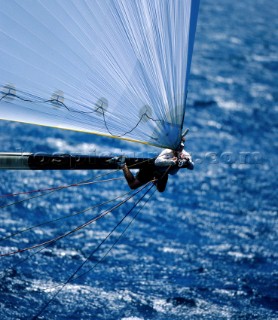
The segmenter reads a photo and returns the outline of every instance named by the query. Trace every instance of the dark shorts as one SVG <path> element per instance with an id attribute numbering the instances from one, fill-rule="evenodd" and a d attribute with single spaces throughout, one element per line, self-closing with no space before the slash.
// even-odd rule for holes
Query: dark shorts
<path id="1" fill-rule="evenodd" d="M 154 170 L 151 166 L 151 168 L 144 168 L 140 169 L 136 175 L 136 179 L 140 181 L 143 185 L 144 184 L 154 179 L 155 178 L 154 174 Z"/>
<path id="2" fill-rule="evenodd" d="M 167 184 L 168 178 L 168 173 L 163 173 L 162 175 L 160 171 L 159 174 L 156 175 L 157 180 L 158 179 L 156 183 L 157 190 L 160 192 L 163 192 L 165 189 Z"/>
<path id="3" fill-rule="evenodd" d="M 168 174 L 166 174 L 163 172 L 156 170 L 152 167 L 150 168 L 144 168 L 140 169 L 136 175 L 136 179 L 140 181 L 143 185 L 144 184 L 154 179 L 158 179 L 155 183 L 159 192 L 163 192 L 165 190 L 168 179 Z"/>

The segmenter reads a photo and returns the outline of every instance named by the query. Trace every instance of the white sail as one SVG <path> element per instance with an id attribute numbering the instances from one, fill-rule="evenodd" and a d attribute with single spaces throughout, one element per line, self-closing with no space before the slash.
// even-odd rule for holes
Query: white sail
<path id="1" fill-rule="evenodd" d="M 40 1 L 0 0 L 0 119 L 36 124 L 116 137 L 163 147 L 175 148 L 180 140 L 184 117 L 186 95 L 198 12 L 199 0 L 62 0 Z"/>

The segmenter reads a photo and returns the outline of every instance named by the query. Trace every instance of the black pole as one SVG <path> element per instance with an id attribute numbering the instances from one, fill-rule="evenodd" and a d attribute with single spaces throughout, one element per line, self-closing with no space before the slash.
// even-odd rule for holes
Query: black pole
<path id="1" fill-rule="evenodd" d="M 115 156 L 78 155 L 66 154 L 50 154 L 38 153 L 34 154 L 30 153 L 0 153 L 0 170 L 94 170 L 119 169 L 116 161 Z M 155 167 L 154 163 L 155 157 L 151 158 L 141 157 L 125 157 L 125 162 L 130 169 L 139 169 L 149 167 Z M 193 170 L 186 162 L 181 168 L 187 168 Z"/>
<path id="2" fill-rule="evenodd" d="M 35 154 L 29 153 L 0 153 L 0 169 L 13 170 L 91 170 L 118 169 L 117 163 L 113 160 L 113 156 L 107 157 L 91 155 L 54 154 L 49 154 L 39 153 Z M 130 167 L 136 169 L 154 165 L 154 159 L 150 158 L 130 157 L 126 157 L 126 164 Z"/>

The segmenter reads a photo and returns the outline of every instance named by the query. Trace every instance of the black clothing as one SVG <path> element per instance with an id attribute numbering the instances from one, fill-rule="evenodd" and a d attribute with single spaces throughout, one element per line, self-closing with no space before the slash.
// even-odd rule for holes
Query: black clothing
<path id="1" fill-rule="evenodd" d="M 157 170 L 156 171 L 155 166 L 151 166 L 149 167 L 148 167 L 140 169 L 136 175 L 136 179 L 139 180 L 142 184 L 142 185 L 152 180 L 157 179 L 157 181 L 155 182 L 157 189 L 159 192 L 163 192 L 165 190 L 168 179 L 168 173 L 164 172 L 166 171 Z"/>

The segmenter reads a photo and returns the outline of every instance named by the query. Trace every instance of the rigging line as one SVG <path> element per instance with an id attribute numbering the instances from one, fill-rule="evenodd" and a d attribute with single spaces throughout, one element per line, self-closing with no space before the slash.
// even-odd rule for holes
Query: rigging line
<path id="1" fill-rule="evenodd" d="M 20 265 L 34 256 L 52 244 L 54 244 L 51 242 L 34 252 L 24 259 L 15 264 L 11 267 L 0 273 L 0 275 L 8 272 L 8 271 L 13 269 Z M 101 205 L 108 204 L 106 203 L 112 202 L 119 198 L 123 197 L 135 191 L 133 190 L 131 190 L 124 194 L 100 204 Z M 66 218 L 68 217 L 66 216 L 64 217 L 62 217 L 55 220 L 45 222 L 40 225 L 37 225 L 30 228 L 28 229 L 31 229 L 42 225 L 45 224 Z M 99 206 L 97 204 L 96 206 L 89 208 L 86 209 L 81 212 L 78 212 L 72 215 L 77 215 L 94 208 L 95 207 Z M 0 240 L 1 241 L 11 237 L 12 235 L 10 236 L 9 236 Z M 23 233 L 26 230 L 22 230 Z M 18 233 L 14 234 L 15 235 Z M 19 233 L 21 233 L 20 231 Z M 26 282 L 28 282 L 27 280 Z"/>
<path id="2" fill-rule="evenodd" d="M 75 183 L 68 185 L 61 186 L 50 188 L 33 190 L 25 192 L 12 193 L 10 194 L 0 195 L 0 198 L 16 196 L 25 194 L 29 194 L 38 192 L 51 191 L 57 191 L 68 188 L 73 187 L 91 184 L 95 183 L 95 180 L 98 178 L 106 176 L 119 171 L 122 169 L 120 168 L 113 171 L 110 171 L 92 178 Z M 0 209 L 3 208 L 26 201 L 30 199 L 33 199 L 33 197 L 29 197 L 31 198 L 26 199 L 6 205 L 0 206 Z M 141 164 L 142 164 L 151 160 L 155 159 L 156 158 L 152 158 L 127 166 L 131 168 L 136 165 Z M 96 182 L 103 182 L 108 181 L 110 180 L 97 180 Z M 120 180 L 123 178 L 112 178 L 114 179 L 109 179 L 112 180 Z M 93 181 L 90 180 L 94 179 Z M 41 195 L 42 196 L 46 194 Z"/>
<path id="3" fill-rule="evenodd" d="M 124 216 L 110 232 L 101 242 L 91 253 L 85 260 L 76 270 L 68 279 L 67 281 L 62 284 L 61 288 L 54 293 L 54 294 L 37 314 L 32 318 L 33 320 L 38 319 L 38 318 L 45 310 L 57 296 L 63 289 L 74 277 L 77 273 L 84 265 L 93 255 L 108 238 L 117 228 L 125 219 L 132 211 L 136 206 L 145 196 L 151 189 L 154 186 L 152 185 L 140 198 L 133 206 Z M 151 182 L 147 183 L 144 187 L 148 186 Z M 107 254 L 112 250 L 111 247 Z M 103 259 L 107 256 L 105 255 L 103 258 Z"/>
<path id="4" fill-rule="evenodd" d="M 105 259 L 105 258 L 111 251 L 120 240 L 123 235 L 138 215 L 143 208 L 153 195 L 155 193 L 156 189 L 155 189 L 153 193 L 151 195 L 133 217 L 131 220 L 113 244 L 103 256 L 92 267 L 83 273 L 75 277 L 73 275 L 72 279 L 67 282 L 68 283 L 69 283 L 87 274 L 94 269 L 99 263 Z M 128 212 L 116 225 L 100 243 L 90 254 L 85 260 L 82 264 L 82 267 L 78 268 L 78 269 L 75 273 L 75 274 L 83 267 L 85 263 L 91 259 L 94 254 L 98 251 L 103 244 L 122 223 L 126 218 L 132 211 L 149 192 L 154 186 L 154 184 L 152 184 L 150 188 L 145 192 L 143 196 L 141 196 L 139 200 L 136 201 L 132 207 Z M 49 287 L 45 287 L 42 289 L 46 290 L 53 289 L 60 287 L 64 284 L 59 284 L 59 285 Z M 147 183 L 149 184 L 153 181 L 151 181 Z"/>
<path id="5" fill-rule="evenodd" d="M 63 189 L 77 186 L 93 182 L 97 179 L 111 174 L 114 172 L 112 171 L 110 171 L 103 174 L 98 175 L 95 177 L 90 178 L 85 180 L 82 180 L 78 182 L 72 184 L 61 186 L 51 188 L 34 190 L 29 191 L 21 193 L 8 194 L 4 195 L 0 195 L 0 199 L 2 197 L 24 194 L 39 192 L 48 191 L 48 189 L 50 190 Z M 101 180 L 96 180 L 99 181 Z"/>
<path id="6" fill-rule="evenodd" d="M 57 191 L 59 191 L 63 189 L 64 188 L 60 188 L 53 190 L 54 191 L 47 192 L 34 196 L 24 199 L 4 205 L 0 206 L 0 209 L 6 208 L 12 206 L 12 205 L 16 205 L 24 202 L 30 200 L 41 197 L 47 195 L 48 195 Z"/>
<path id="7" fill-rule="evenodd" d="M 99 182 L 107 182 L 113 180 L 119 180 L 123 178 L 112 178 L 110 179 L 103 180 L 91 181 L 91 182 L 87 180 L 76 183 L 75 183 L 68 185 L 64 185 L 56 187 L 40 189 L 23 192 L 13 193 L 8 194 L 0 195 L 0 198 L 10 197 L 15 196 L 29 194 L 40 192 L 51 191 L 59 189 L 65 189 L 67 188 L 80 186 L 93 184 Z M 2 208 L 1 206 L 0 208 Z"/>
<path id="8" fill-rule="evenodd" d="M 3 195 L 0 195 L 0 199 L 2 197 L 14 196 L 18 195 L 31 193 L 42 192 L 50 190 L 52 192 L 47 192 L 43 194 L 25 199 L 1 206 L 0 205 L 0 209 L 8 207 L 14 205 L 39 197 L 52 193 L 56 191 L 59 191 L 67 188 L 74 187 L 82 185 L 91 184 L 99 182 L 103 182 L 99 180 L 95 182 L 94 181 L 90 182 L 93 178 L 91 178 L 80 182 L 68 185 L 55 187 L 53 188 L 40 189 L 26 192 Z M 117 172 L 121 170 L 121 168 L 120 168 L 113 171 L 99 175 L 94 178 L 95 179 L 109 175 L 115 172 Z M 142 164 L 151 160 L 155 159 L 156 158 L 152 158 L 127 166 L 131 168 L 136 165 L 141 164 Z M 123 178 L 114 178 L 114 180 L 121 179 Z"/>
<path id="9" fill-rule="evenodd" d="M 140 192 L 140 191 L 146 187 L 146 185 L 139 189 L 131 195 L 120 202 L 116 205 L 109 209 L 104 211 L 100 214 L 92 219 L 81 225 L 72 230 L 53 239 L 48 240 L 42 243 L 34 245 L 30 247 L 28 247 L 11 252 L 6 253 L 4 254 L 0 254 L 0 257 L 4 256 L 8 256 L 34 249 L 38 247 L 46 245 L 46 244 L 55 242 L 63 238 L 80 230 L 85 227 L 102 218 L 116 209 Z"/>
<path id="10" fill-rule="evenodd" d="M 28 256 L 24 259 L 16 263 L 12 266 L 8 268 L 7 269 L 0 272 L 0 276 L 4 278 L 4 277 L 8 275 L 8 271 L 11 270 L 13 270 L 18 266 L 22 264 L 31 258 L 36 254 L 40 252 L 46 248 L 51 245 L 51 243 L 44 246 L 45 247 L 40 248 L 35 252 L 34 252 Z M 25 280 L 26 283 L 30 283 L 32 282 L 28 281 Z"/>
<path id="11" fill-rule="evenodd" d="M 142 206 L 136 213 L 132 218 L 120 235 L 115 241 L 109 249 L 101 259 L 96 262 L 95 265 L 85 272 L 76 277 L 75 277 L 72 279 L 73 281 L 79 278 L 80 278 L 93 270 L 100 262 L 104 260 L 107 255 L 112 251 L 115 246 L 120 240 L 124 234 L 133 222 L 144 207 L 154 194 L 156 192 L 156 188 L 153 192 L 145 202 Z M 155 186 L 153 185 L 152 185 L 144 196 Z M 90 256 L 86 259 L 90 259 L 91 258 L 91 254 Z"/>
<path id="12" fill-rule="evenodd" d="M 79 182 L 81 183 L 76 183 L 68 185 L 57 187 L 44 189 L 34 190 L 29 193 L 42 192 L 49 190 L 50 190 L 50 192 L 46 192 L 42 194 L 24 199 L 14 202 L 4 205 L 0 206 L 0 209 L 2 209 L 10 206 L 19 204 L 24 202 L 30 200 L 44 196 L 52 193 L 58 191 L 68 188 L 73 187 L 89 184 L 93 184 L 99 182 L 105 182 L 110 180 L 105 180 L 89 181 L 93 178 L 90 178 L 90 179 Z M 104 177 L 105 176 L 121 170 L 121 168 L 118 169 L 113 171 L 110 171 L 107 173 L 99 175 L 94 179 L 96 179 L 100 177 Z M 123 178 L 112 178 L 114 179 L 109 179 L 112 180 L 123 180 Z M 150 160 L 145 160 L 138 163 L 137 164 L 138 164 L 146 162 Z M 131 168 L 136 165 L 136 164 L 134 164 L 127 167 Z M 13 193 L 9 195 L 13 196 Z M 2 196 L 0 196 L 0 197 L 4 197 Z M 21 193 L 24 194 L 26 193 Z"/>
<path id="13" fill-rule="evenodd" d="M 15 269 L 18 266 L 22 264 L 40 252 L 48 247 L 54 243 L 51 242 L 40 248 L 36 251 L 30 254 L 29 256 L 13 265 L 13 266 L 9 268 L 4 271 L 0 272 L 0 275 L 2 275 L 2 277 L 5 277 L 5 273 L 7 274 L 8 271 L 11 270 Z M 131 190 L 124 194 L 106 202 L 105 202 L 100 205 L 106 204 L 110 202 L 114 201 L 119 198 L 123 197 L 135 191 L 133 190 Z M 25 283 L 33 283 L 30 281 L 26 281 L 25 279 Z M 80 214 L 82 212 L 79 212 L 74 215 Z M 65 218 L 64 217 L 57 219 L 57 220 Z M 38 224 L 37 226 L 33 226 L 35 227 L 39 226 Z M 89 210 L 90 208 L 86 209 Z M 47 221 L 45 224 L 48 223 Z M 1 242 L 3 239 L 0 240 Z M 51 222 L 53 222 L 52 221 L 48 221 Z M 95 207 L 90 207 L 93 208 Z M 58 287 L 57 285 L 56 287 Z"/>
<path id="14" fill-rule="evenodd" d="M 0 206 L 0 210 L 1 209 L 14 205 L 25 202 L 26 201 L 41 197 L 48 195 L 57 191 L 63 190 L 67 188 L 78 186 L 80 186 L 77 184 L 72 185 L 59 187 L 52 188 L 54 189 L 53 190 L 48 192 L 40 191 L 34 191 L 37 192 L 44 192 L 44 193 L 34 196 L 24 199 L 20 200 L 4 205 Z M 81 184 L 81 185 L 90 184 L 94 184 L 100 182 L 107 181 L 109 180 L 99 180 L 95 181 L 90 182 L 92 183 L 88 183 L 86 182 Z M 113 180 L 123 180 L 123 178 L 113 178 L 115 179 L 110 179 Z"/>
<path id="15" fill-rule="evenodd" d="M 99 261 L 91 268 L 85 272 L 78 276 L 71 280 L 75 280 L 90 272 L 92 270 L 107 256 L 112 249 L 112 248 L 111 248 L 108 253 L 103 256 L 100 261 Z M 51 245 L 51 243 L 50 243 L 45 246 L 34 253 L 28 256 L 27 258 L 13 266 L 13 268 L 19 265 L 27 260 L 47 247 Z M 143 205 L 143 206 L 139 211 L 133 218 L 132 220 L 123 232 L 123 233 L 127 230 L 129 226 L 152 196 L 156 190 L 156 188 L 153 193 L 151 195 L 146 201 Z M 97 247 L 97 248 L 94 249 L 94 253 L 99 249 L 101 245 L 105 242 L 114 231 L 117 228 L 114 228 Z M 41 288 L 44 290 L 54 289 L 59 287 L 62 285 L 61 284 L 54 286 Z M 147 193 L 151 190 L 154 185 L 152 185 L 144 195 L 138 202 L 139 203 Z M 92 252 L 86 259 L 87 261 L 91 259 L 91 258 L 93 254 Z M 135 208 L 137 204 L 135 204 L 131 210 L 130 211 L 130 212 Z M 25 283 L 29 283 L 32 284 L 32 282 L 30 281 L 26 281 L 25 279 Z M 121 236 L 120 236 L 118 241 L 114 243 L 113 248 L 119 240 Z M 116 225 L 119 226 L 122 222 L 121 220 L 121 222 Z M 149 183 L 150 183 L 154 181 L 150 181 Z M 7 271 L 11 269 L 10 267 Z"/>
<path id="16" fill-rule="evenodd" d="M 46 245 L 34 252 L 24 259 L 15 264 L 11 267 L 0 273 L 0 276 L 2 273 L 4 277 L 5 276 L 4 273 L 6 273 L 10 270 L 14 269 L 15 268 L 19 265 L 23 264 L 23 263 L 31 258 L 52 244 L 53 243 L 51 243 L 46 244 Z M 128 194 L 134 191 L 132 190 L 120 196 L 108 201 L 101 204 L 106 204 L 115 200 Z M 45 222 L 45 224 L 52 222 L 54 222 L 68 217 L 66 216 L 64 217 L 58 218 L 57 220 L 53 220 Z M 31 229 L 40 226 L 42 226 L 44 223 L 43 224 L 34 226 L 27 229 Z M 12 234 L 11 236 L 9 236 L 0 240 L 1 241 L 9 238 L 13 236 Z M 77 215 L 82 213 L 83 212 L 79 212 L 72 215 Z M 16 235 L 22 232 L 17 232 L 19 233 L 15 233 L 14 235 Z M 149 182 L 153 182 L 156 180 L 153 180 Z M 91 207 L 92 210 L 95 207 Z M 23 233 L 26 230 L 22 230 Z M 59 285 L 55 287 L 59 287 L 61 285 Z M 89 210 L 90 208 L 86 209 Z M 81 274 L 80 276 L 82 276 Z M 26 282 L 28 282 L 27 280 Z M 53 286 L 52 288 L 54 288 Z"/>
<path id="17" fill-rule="evenodd" d="M 36 225 L 17 231 L 17 232 L 5 237 L 0 239 L 0 242 L 6 240 L 15 236 L 31 230 L 35 228 L 40 227 L 47 224 L 55 222 L 71 217 L 79 215 L 88 211 L 109 203 L 114 201 L 127 195 L 133 192 L 133 190 L 132 190 L 125 193 L 110 200 L 104 201 L 106 202 L 100 203 L 82 210 L 75 213 L 63 216 L 52 220 L 46 221 Z"/>
<path id="18" fill-rule="evenodd" d="M 68 215 L 55 219 L 43 222 L 34 226 L 23 229 L 10 235 L 0 239 L 0 242 L 6 240 L 15 236 L 31 230 L 38 227 L 64 219 L 81 214 L 85 212 L 93 209 L 99 206 L 101 206 L 116 200 L 117 199 L 127 195 L 132 192 L 132 190 L 122 195 L 107 201 L 88 208 L 73 214 Z M 109 179 L 112 180 L 121 180 L 124 178 L 115 178 L 113 179 Z M 24 201 L 34 198 L 33 196 L 32 198 L 24 199 Z M 69 186 L 65 186 L 65 187 L 69 187 L 74 185 L 70 185 Z M 108 180 L 104 180 L 100 182 L 106 181 L 110 181 Z M 146 161 L 149 161 L 147 160 L 143 161 L 142 162 L 142 163 Z M 18 203 L 19 202 L 15 202 L 14 204 Z M 130 167 L 133 166 L 132 164 Z"/>

